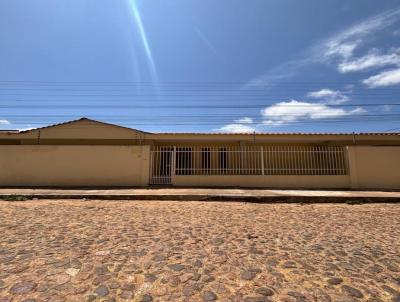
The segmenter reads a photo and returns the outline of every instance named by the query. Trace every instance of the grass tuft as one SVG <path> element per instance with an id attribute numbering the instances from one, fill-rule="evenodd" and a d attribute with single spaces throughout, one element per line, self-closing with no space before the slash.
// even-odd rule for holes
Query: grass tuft
<path id="1" fill-rule="evenodd" d="M 9 195 L 4 197 L 3 199 L 6 201 L 12 201 L 10 202 L 19 201 L 23 201 L 32 200 L 33 198 L 32 196 L 26 195 L 22 195 L 12 194 L 14 195 Z"/>
<path id="2" fill-rule="evenodd" d="M 347 199 L 346 204 L 351 205 L 359 205 L 363 204 L 363 202 L 359 200 L 348 200 Z"/>

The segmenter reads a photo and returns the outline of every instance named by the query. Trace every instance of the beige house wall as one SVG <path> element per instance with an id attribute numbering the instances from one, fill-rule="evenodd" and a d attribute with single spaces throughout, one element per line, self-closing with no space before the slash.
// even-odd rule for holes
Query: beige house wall
<path id="1" fill-rule="evenodd" d="M 150 150 L 149 146 L 0 146 L 0 186 L 147 186 L 149 177 L 149 164 Z"/>
<path id="2" fill-rule="evenodd" d="M 148 186 L 149 176 L 150 146 L 37 146 L 0 146 L 0 186 Z M 400 147 L 348 146 L 348 153 L 349 175 L 204 175 L 173 175 L 172 184 L 176 186 L 223 186 L 290 188 L 329 189 L 339 188 L 366 189 L 400 189 Z"/>
<path id="3" fill-rule="evenodd" d="M 255 175 L 191 175 L 179 176 L 177 175 L 172 178 L 172 182 L 174 186 L 205 187 L 231 187 L 235 186 L 240 187 L 252 187 L 275 188 L 293 188 L 324 189 L 332 189 L 339 188 L 344 189 L 350 187 L 350 177 L 347 175 L 324 175 L 320 176 L 316 175 L 271 175 L 267 176 Z"/>
<path id="4" fill-rule="evenodd" d="M 350 169 L 351 187 L 354 189 L 400 189 L 400 147 L 387 147 L 357 146 L 350 146 L 348 149 L 348 153 Z"/>

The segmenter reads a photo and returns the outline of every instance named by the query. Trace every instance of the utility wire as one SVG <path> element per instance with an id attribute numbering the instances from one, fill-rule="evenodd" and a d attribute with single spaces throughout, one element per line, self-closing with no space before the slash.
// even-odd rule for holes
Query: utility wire
<path id="1" fill-rule="evenodd" d="M 214 104 L 206 105 L 164 105 L 158 104 L 150 105 L 128 104 L 99 104 L 93 105 L 71 104 L 49 104 L 43 105 L 37 104 L 33 105 L 15 104 L 10 105 L 0 105 L 0 108 L 6 109 L 11 108 L 49 108 L 49 109 L 53 107 L 58 108 L 66 108 L 70 107 L 75 108 L 162 108 L 187 109 L 191 108 L 216 109 L 216 108 L 227 109 L 231 108 L 233 109 L 238 108 L 242 109 L 263 108 L 272 105 L 268 104 L 237 105 L 212 105 Z M 326 105 L 334 108 L 339 107 L 372 107 L 395 106 L 400 106 L 400 103 L 368 103 L 364 104 L 338 104 Z M 279 107 L 287 108 L 300 108 L 309 107 L 309 105 L 295 104 L 280 104 Z M 323 105 L 318 103 L 317 103 L 317 105 Z"/>

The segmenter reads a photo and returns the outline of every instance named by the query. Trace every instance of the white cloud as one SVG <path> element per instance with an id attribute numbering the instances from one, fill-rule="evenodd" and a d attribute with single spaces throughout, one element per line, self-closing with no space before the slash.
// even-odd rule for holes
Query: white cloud
<path id="1" fill-rule="evenodd" d="M 247 133 L 254 132 L 256 127 L 250 126 L 254 122 L 252 118 L 248 117 L 244 117 L 234 121 L 234 123 L 226 125 L 218 129 L 216 130 L 230 133 Z"/>
<path id="2" fill-rule="evenodd" d="M 314 91 L 307 94 L 308 97 L 315 99 L 321 99 L 327 104 L 340 104 L 349 101 L 349 97 L 348 96 L 344 94 L 344 92 L 337 90 L 333 90 L 326 88 L 325 88 L 318 91 Z"/>
<path id="3" fill-rule="evenodd" d="M 333 36 L 320 45 L 315 48 L 315 52 L 323 61 L 335 59 L 349 59 L 357 48 L 365 42 L 366 38 L 372 34 L 389 26 L 396 22 L 400 15 L 400 8 L 389 10 L 358 23 Z"/>
<path id="4" fill-rule="evenodd" d="M 257 128 L 264 126 L 280 126 L 304 120 L 316 120 L 336 118 L 365 113 L 365 109 L 358 107 L 352 110 L 346 110 L 342 108 L 333 107 L 328 104 L 320 103 L 313 103 L 294 100 L 292 100 L 285 102 L 280 102 L 272 105 L 261 110 L 262 121 L 260 124 L 250 125 L 254 123 L 253 118 L 245 117 L 235 121 L 231 124 L 226 125 L 216 130 L 231 133 L 250 133 L 256 131 Z M 316 96 L 323 96 L 321 97 L 336 95 L 334 90 L 325 89 L 326 91 L 323 90 L 310 93 Z"/>
<path id="5" fill-rule="evenodd" d="M 321 89 L 321 90 L 308 93 L 308 96 L 314 98 L 319 98 L 332 97 L 336 97 L 336 96 L 341 93 L 339 91 L 335 91 L 330 89 L 324 88 L 325 89 Z"/>
<path id="6" fill-rule="evenodd" d="M 235 120 L 235 123 L 244 124 L 251 124 L 253 123 L 253 119 L 249 117 L 245 117 L 237 120 Z"/>
<path id="7" fill-rule="evenodd" d="M 0 125 L 10 125 L 11 124 L 8 120 L 2 119 L 0 119 Z"/>
<path id="8" fill-rule="evenodd" d="M 370 88 L 386 87 L 387 86 L 399 85 L 400 83 L 400 68 L 396 69 L 395 69 L 384 71 L 376 75 L 370 77 L 364 80 L 362 82 Z"/>
<path id="9" fill-rule="evenodd" d="M 216 130 L 230 133 L 247 133 L 254 132 L 256 128 L 248 125 L 233 123 L 235 124 L 229 124 L 222 127 Z"/>
<path id="10" fill-rule="evenodd" d="M 391 53 L 382 55 L 376 50 L 372 50 L 366 55 L 362 57 L 352 60 L 344 61 L 338 65 L 338 69 L 341 73 L 345 73 L 365 70 L 373 68 L 382 67 L 392 65 L 400 65 L 400 49 L 394 49 Z"/>
<path id="11" fill-rule="evenodd" d="M 327 119 L 341 117 L 365 112 L 364 108 L 358 107 L 352 110 L 347 110 L 340 108 L 334 108 L 324 104 L 303 102 L 294 100 L 286 102 L 281 102 L 265 108 L 261 112 L 264 119 L 263 125 L 278 126 L 301 120 L 308 120 Z"/>
<path id="12" fill-rule="evenodd" d="M 19 128 L 16 130 L 21 131 L 26 131 L 36 129 L 35 127 L 25 127 L 23 128 Z"/>

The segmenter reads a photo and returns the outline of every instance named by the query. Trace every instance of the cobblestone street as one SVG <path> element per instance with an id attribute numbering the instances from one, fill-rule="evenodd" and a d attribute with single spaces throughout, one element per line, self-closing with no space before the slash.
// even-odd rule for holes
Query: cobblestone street
<path id="1" fill-rule="evenodd" d="M 400 301 L 400 204 L 365 204 L 359 205 L 337 204 L 257 204 L 234 202 L 96 201 L 44 200 L 40 201 L 12 202 L 0 201 L 0 301 L 38 301 L 142 301 L 233 301 L 257 302 L 268 301 L 301 302 Z"/>

